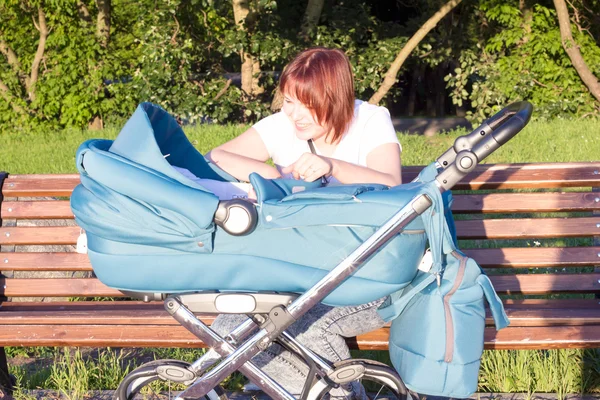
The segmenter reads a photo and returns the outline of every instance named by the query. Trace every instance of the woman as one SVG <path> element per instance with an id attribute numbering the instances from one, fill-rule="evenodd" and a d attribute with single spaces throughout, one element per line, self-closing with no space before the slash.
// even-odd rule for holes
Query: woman
<path id="1" fill-rule="evenodd" d="M 312 181 L 324 176 L 331 182 L 352 183 L 378 183 L 393 186 L 401 183 L 400 166 L 400 146 L 387 109 L 354 99 L 354 87 L 351 66 L 343 51 L 335 49 L 313 48 L 300 53 L 285 69 L 280 80 L 280 90 L 284 96 L 282 111 L 262 120 L 236 138 L 216 148 L 209 153 L 209 158 L 223 169 L 240 180 L 248 181 L 250 173 L 255 172 L 266 178 L 292 177 Z M 311 154 L 308 140 L 312 140 L 317 154 Z M 265 163 L 270 157 L 276 165 L 276 169 Z"/>
<path id="2" fill-rule="evenodd" d="M 387 109 L 355 100 L 352 70 L 348 58 L 338 49 L 312 48 L 302 52 L 285 68 L 279 83 L 284 102 L 281 111 L 262 120 L 236 138 L 214 149 L 208 156 L 217 165 L 240 180 L 248 181 L 250 173 L 255 172 L 266 178 L 292 178 L 312 181 L 323 178 L 329 183 L 377 183 L 393 186 L 401 183 L 401 149 Z M 368 332 L 382 326 L 384 322 L 375 311 L 382 302 L 382 298 L 374 302 L 352 307 L 333 307 L 318 305 L 289 328 L 289 332 L 316 353 L 334 363 L 351 357 L 344 338 Z M 265 371 L 294 395 L 300 394 L 308 371 L 306 366 L 286 352 L 281 352 L 278 346 L 271 346 L 268 351 L 258 355 L 254 360 Z M 246 316 L 221 315 L 212 326 L 219 334 L 226 334 L 243 320 Z M 347 388 L 330 393 L 335 397 L 348 398 Z M 360 385 L 353 385 L 354 397 L 361 396 Z M 271 157 L 276 167 L 264 164 Z"/>

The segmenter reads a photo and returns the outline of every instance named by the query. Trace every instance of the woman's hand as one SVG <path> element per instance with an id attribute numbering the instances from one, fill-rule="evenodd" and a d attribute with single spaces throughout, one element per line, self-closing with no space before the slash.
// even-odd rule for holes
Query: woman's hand
<path id="1" fill-rule="evenodd" d="M 329 158 L 320 156 L 310 153 L 304 153 L 296 162 L 282 169 L 282 173 L 291 173 L 295 179 L 302 179 L 308 182 L 314 181 L 324 176 L 327 177 L 333 174 L 333 163 Z"/>

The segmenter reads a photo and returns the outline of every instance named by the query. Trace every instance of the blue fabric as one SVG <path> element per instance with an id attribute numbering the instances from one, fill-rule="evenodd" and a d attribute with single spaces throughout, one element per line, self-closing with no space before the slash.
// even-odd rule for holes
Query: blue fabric
<path id="1" fill-rule="evenodd" d="M 447 210 L 451 197 L 441 195 L 434 181 L 421 187 L 422 192 L 432 201 L 432 205 L 422 214 L 433 258 L 433 266 L 428 273 L 419 271 L 416 278 L 406 287 L 391 296 L 391 301 L 378 311 L 385 320 L 393 320 L 390 330 L 389 348 L 392 362 L 409 389 L 422 394 L 458 398 L 467 398 L 477 390 L 478 374 L 484 339 L 485 319 L 484 298 L 488 301 L 498 330 L 509 324 L 502 305 L 489 280 L 477 263 L 457 250 L 455 233 L 450 226 L 454 227 L 452 216 Z M 424 174 L 430 174 L 432 170 L 425 170 Z"/>
<path id="2" fill-rule="evenodd" d="M 212 222 L 219 201 L 216 196 L 174 170 L 172 164 L 187 169 L 202 178 L 233 180 L 197 152 L 168 113 L 153 104 L 143 103 L 125 125 L 115 140 L 91 140 L 80 145 L 76 159 L 82 182 L 72 193 L 71 206 L 79 225 L 86 230 L 90 260 L 96 274 L 102 282 L 111 287 L 129 291 L 169 293 L 205 290 L 267 290 L 305 292 L 352 252 L 380 226 L 412 200 L 426 183 L 412 183 L 391 188 L 378 185 L 344 185 L 320 188 L 320 182 L 312 183 L 282 179 L 268 180 L 252 173 L 251 180 L 259 199 L 257 206 L 259 221 L 255 230 L 247 236 L 231 236 Z M 423 221 L 419 217 L 372 257 L 351 277 L 324 300 L 329 305 L 358 305 L 375 300 L 405 287 L 415 276 L 426 242 Z M 297 192 L 296 186 L 302 186 L 304 191 Z"/>

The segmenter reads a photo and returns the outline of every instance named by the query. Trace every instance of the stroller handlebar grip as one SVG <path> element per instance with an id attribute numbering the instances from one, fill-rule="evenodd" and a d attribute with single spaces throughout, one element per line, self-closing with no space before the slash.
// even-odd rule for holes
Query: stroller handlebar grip
<path id="1" fill-rule="evenodd" d="M 517 126 L 513 125 L 515 119 L 522 121 L 524 127 L 530 119 L 533 108 L 530 103 L 524 101 L 512 103 L 491 117 L 486 120 L 479 126 L 467 135 L 461 136 L 456 139 L 454 145 L 450 148 L 435 161 L 443 168 L 447 167 L 455 161 L 457 155 L 460 151 L 473 149 L 478 143 L 487 138 L 490 134 L 494 136 L 499 143 L 503 144 L 518 132 L 521 128 L 514 130 Z M 504 129 L 509 121 L 513 121 L 510 128 Z"/>
<path id="2" fill-rule="evenodd" d="M 532 105 L 525 101 L 511 104 L 490 118 L 468 135 L 458 137 L 453 146 L 437 159 L 437 163 L 444 169 L 436 178 L 438 185 L 442 191 L 449 190 L 477 166 L 476 165 L 504 144 L 522 130 L 529 121 L 533 110 Z"/>

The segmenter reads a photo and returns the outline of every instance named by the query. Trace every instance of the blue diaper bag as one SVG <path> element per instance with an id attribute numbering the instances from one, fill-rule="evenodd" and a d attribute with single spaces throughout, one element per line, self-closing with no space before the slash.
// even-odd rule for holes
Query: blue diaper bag
<path id="1" fill-rule="evenodd" d="M 433 201 L 433 205 L 423 215 L 433 261 L 429 270 L 420 270 L 411 284 L 390 296 L 390 300 L 380 308 L 379 313 L 387 321 L 393 321 L 390 330 L 389 347 L 392 363 L 409 389 L 420 394 L 459 398 L 467 398 L 477 390 L 479 366 L 483 351 L 485 320 L 484 297 L 489 304 L 497 330 L 509 325 L 504 309 L 489 279 L 474 260 L 464 255 L 457 247 L 454 223 L 450 210 L 451 192 L 440 194 L 439 190 L 433 183 L 423 190 Z"/>

